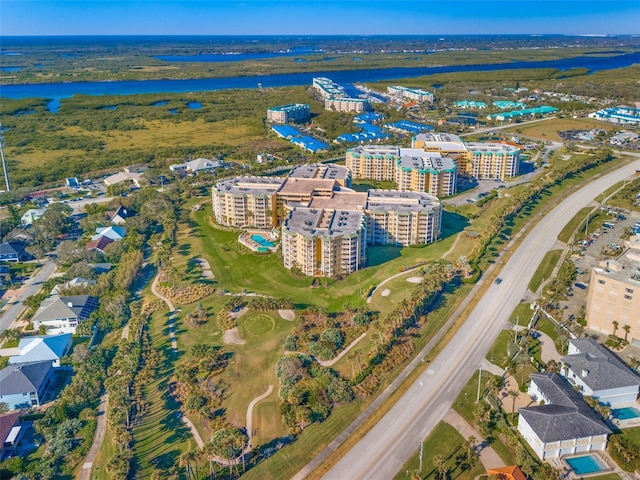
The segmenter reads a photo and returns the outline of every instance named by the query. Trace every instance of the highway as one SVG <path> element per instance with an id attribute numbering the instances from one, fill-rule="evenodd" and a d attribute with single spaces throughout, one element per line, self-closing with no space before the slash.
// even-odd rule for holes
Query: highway
<path id="1" fill-rule="evenodd" d="M 562 228 L 583 207 L 593 200 L 595 196 L 616 183 L 632 175 L 640 166 L 640 161 L 636 161 L 592 182 L 560 203 L 552 210 L 530 231 L 519 233 L 506 248 L 511 248 L 514 241 L 519 237 L 525 235 L 522 242 L 504 265 L 500 274 L 502 284 L 491 284 L 463 325 L 443 350 L 432 362 L 429 367 L 390 410 L 323 478 L 328 480 L 357 479 L 392 479 L 412 454 L 418 449 L 421 442 L 445 415 L 460 391 L 475 372 L 501 330 L 505 327 L 511 313 L 525 295 L 528 283 L 547 251 L 553 247 Z"/>

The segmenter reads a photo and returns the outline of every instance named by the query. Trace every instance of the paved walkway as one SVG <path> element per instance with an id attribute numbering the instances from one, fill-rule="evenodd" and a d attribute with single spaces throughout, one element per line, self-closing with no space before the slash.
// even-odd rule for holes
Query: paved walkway
<path id="1" fill-rule="evenodd" d="M 485 359 L 482 360 L 482 365 L 481 363 L 482 370 L 486 371 L 494 375 L 501 376 L 504 374 L 505 369 L 491 362 L 485 358 Z"/>
<path id="2" fill-rule="evenodd" d="M 546 334 L 538 330 L 541 347 L 541 357 L 542 361 L 546 363 L 552 360 L 559 361 L 562 359 L 562 355 L 557 352 L 553 339 Z"/>
<path id="3" fill-rule="evenodd" d="M 174 306 L 170 300 L 158 292 L 157 285 L 159 281 L 160 273 L 158 273 L 154 279 L 151 286 L 151 290 L 154 295 L 165 302 L 169 309 L 169 335 L 172 347 L 174 353 L 177 352 L 177 342 L 175 334 L 175 310 Z"/>
<path id="4" fill-rule="evenodd" d="M 405 275 L 418 269 L 425 265 L 418 265 L 420 266 L 415 266 L 386 278 L 378 284 L 367 298 L 365 303 L 370 303 L 373 297 L 378 290 L 384 285 L 388 282 L 403 275 Z"/>
<path id="5" fill-rule="evenodd" d="M 190 430 L 198 447 L 202 449 L 205 443 L 197 430 L 194 425 L 186 416 L 182 415 L 181 418 L 182 421 Z M 221 464 L 226 461 L 223 459 L 219 459 Z"/>
<path id="6" fill-rule="evenodd" d="M 458 241 L 461 238 L 459 237 L 465 233 L 463 232 L 459 232 L 456 237 L 455 241 L 454 242 L 448 251 L 441 255 L 441 259 L 443 259 L 446 257 L 454 250 L 457 245 Z"/>
<path id="7" fill-rule="evenodd" d="M 252 442 L 251 440 L 253 436 L 253 409 L 257 403 L 271 395 L 274 389 L 273 385 L 269 385 L 267 391 L 263 394 L 257 397 L 251 401 L 247 409 L 246 416 L 246 432 L 249 438 L 248 447 L 250 449 L 252 449 Z"/>
<path id="8" fill-rule="evenodd" d="M 505 463 L 488 443 L 482 437 L 478 432 L 474 429 L 456 412 L 451 408 L 444 418 L 444 421 L 453 427 L 468 441 L 471 436 L 475 437 L 477 446 L 476 450 L 483 465 L 486 469 L 504 466 Z"/>
<path id="9" fill-rule="evenodd" d="M 366 336 L 366 331 L 348 345 L 342 352 L 332 359 L 324 361 L 320 361 L 319 364 L 325 367 L 331 367 L 336 363 L 354 347 Z"/>
<path id="10" fill-rule="evenodd" d="M 107 412 L 108 402 L 108 394 L 104 393 L 101 398 L 98 409 L 96 430 L 92 444 L 83 464 L 79 476 L 79 480 L 90 480 L 93 463 L 104 440 L 106 429 Z"/>

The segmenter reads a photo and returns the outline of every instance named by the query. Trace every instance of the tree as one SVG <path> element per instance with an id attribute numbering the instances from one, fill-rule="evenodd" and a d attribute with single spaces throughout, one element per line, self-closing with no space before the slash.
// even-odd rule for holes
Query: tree
<path id="1" fill-rule="evenodd" d="M 613 336 L 616 336 L 616 332 L 619 326 L 619 322 L 615 320 L 612 322 L 613 330 Z"/>
<path id="2" fill-rule="evenodd" d="M 515 414 L 515 404 L 516 400 L 519 395 L 519 391 L 514 389 L 508 391 L 509 396 L 511 396 L 512 400 L 512 414 Z"/>
<path id="3" fill-rule="evenodd" d="M 227 459 L 230 472 L 230 478 L 232 478 L 232 465 L 231 461 L 236 458 L 242 453 L 246 443 L 246 436 L 239 429 L 233 428 L 223 428 L 214 433 L 211 440 L 212 450 L 217 456 Z"/>
<path id="4" fill-rule="evenodd" d="M 216 476 L 213 468 L 213 462 L 216 456 L 216 451 L 215 447 L 211 442 L 207 442 L 203 447 L 202 452 L 203 457 L 208 460 L 209 466 L 209 480 L 211 480 L 212 475 Z"/>
<path id="5" fill-rule="evenodd" d="M 443 480 L 446 478 L 448 471 L 448 467 L 446 463 L 446 460 L 444 456 L 440 454 L 433 456 L 432 462 L 438 473 L 439 480 Z"/>
<path id="6" fill-rule="evenodd" d="M 625 325 L 622 327 L 625 333 L 625 339 L 624 337 L 625 342 L 628 341 L 628 334 L 630 333 L 630 329 L 631 329 L 630 325 Z"/>

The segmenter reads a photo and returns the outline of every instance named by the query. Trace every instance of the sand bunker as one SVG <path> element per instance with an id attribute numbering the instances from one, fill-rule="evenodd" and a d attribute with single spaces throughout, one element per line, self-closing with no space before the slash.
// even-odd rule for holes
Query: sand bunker
<path id="1" fill-rule="evenodd" d="M 237 311 L 235 311 L 229 312 L 229 316 L 234 319 L 238 319 L 248 311 L 248 307 L 244 307 Z"/>
<path id="2" fill-rule="evenodd" d="M 390 295 L 391 291 L 390 289 L 386 289 L 382 291 L 381 294 L 382 297 L 386 297 Z"/>
<path id="3" fill-rule="evenodd" d="M 422 281 L 422 277 L 416 276 L 411 277 L 407 278 L 407 282 L 411 283 L 416 284 L 420 283 Z"/>
<path id="4" fill-rule="evenodd" d="M 278 310 L 278 313 L 281 318 L 288 321 L 292 321 L 295 320 L 295 312 L 292 310 Z"/>
<path id="5" fill-rule="evenodd" d="M 234 344 L 241 345 L 246 343 L 246 341 L 242 339 L 239 335 L 237 326 L 233 328 L 225 331 L 223 337 L 223 342 L 226 344 Z"/>

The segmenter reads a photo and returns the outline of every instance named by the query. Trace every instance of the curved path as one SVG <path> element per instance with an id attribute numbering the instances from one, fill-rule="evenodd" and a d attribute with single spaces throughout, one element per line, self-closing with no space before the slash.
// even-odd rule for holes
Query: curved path
<path id="1" fill-rule="evenodd" d="M 175 309 L 173 303 L 167 298 L 160 293 L 157 289 L 157 285 L 159 281 L 160 273 L 158 273 L 154 279 L 151 286 L 151 290 L 154 295 L 165 302 L 169 309 L 169 335 L 171 342 L 172 348 L 174 353 L 177 352 L 177 342 L 175 334 Z"/>
<path id="2" fill-rule="evenodd" d="M 373 290 L 366 300 L 366 303 L 370 303 L 373 297 L 378 290 L 384 285 L 388 282 L 403 275 L 410 273 L 426 265 L 419 265 L 407 269 L 401 272 L 388 277 L 379 283 Z"/>
<path id="3" fill-rule="evenodd" d="M 79 480 L 90 480 L 93 463 L 104 440 L 106 429 L 106 425 L 108 402 L 108 394 L 104 393 L 101 397 L 98 409 L 96 430 L 92 444 L 80 471 Z"/>
<path id="4" fill-rule="evenodd" d="M 257 403 L 266 398 L 272 393 L 274 388 L 273 385 L 268 385 L 267 391 L 263 394 L 257 397 L 251 401 L 247 409 L 246 416 L 246 431 L 249 439 L 248 446 L 249 449 L 252 449 L 252 444 L 251 439 L 253 436 L 253 423 L 252 421 L 253 409 Z"/>
<path id="5" fill-rule="evenodd" d="M 418 445 L 447 413 L 456 397 L 480 364 L 514 309 L 527 290 L 528 283 L 547 251 L 553 247 L 560 232 L 568 219 L 572 218 L 599 193 L 634 174 L 635 170 L 640 168 L 640 160 L 623 166 L 611 173 L 600 176 L 556 205 L 542 217 L 536 225 L 530 224 L 515 236 L 523 239 L 503 266 L 500 275 L 503 280 L 501 284 L 490 284 L 482 297 L 477 299 L 476 306 L 450 341 L 417 380 L 384 416 L 323 478 L 332 479 L 393 478 Z M 295 477 L 302 475 L 318 464 L 313 461 Z M 338 449 L 339 443 L 335 440 L 328 449 Z M 504 249 L 511 249 L 516 245 L 513 239 Z"/>
<path id="6" fill-rule="evenodd" d="M 322 366 L 327 367 L 331 367 L 336 363 L 354 347 L 366 336 L 366 331 L 353 341 L 335 357 L 332 359 L 324 361 L 317 362 Z"/>

